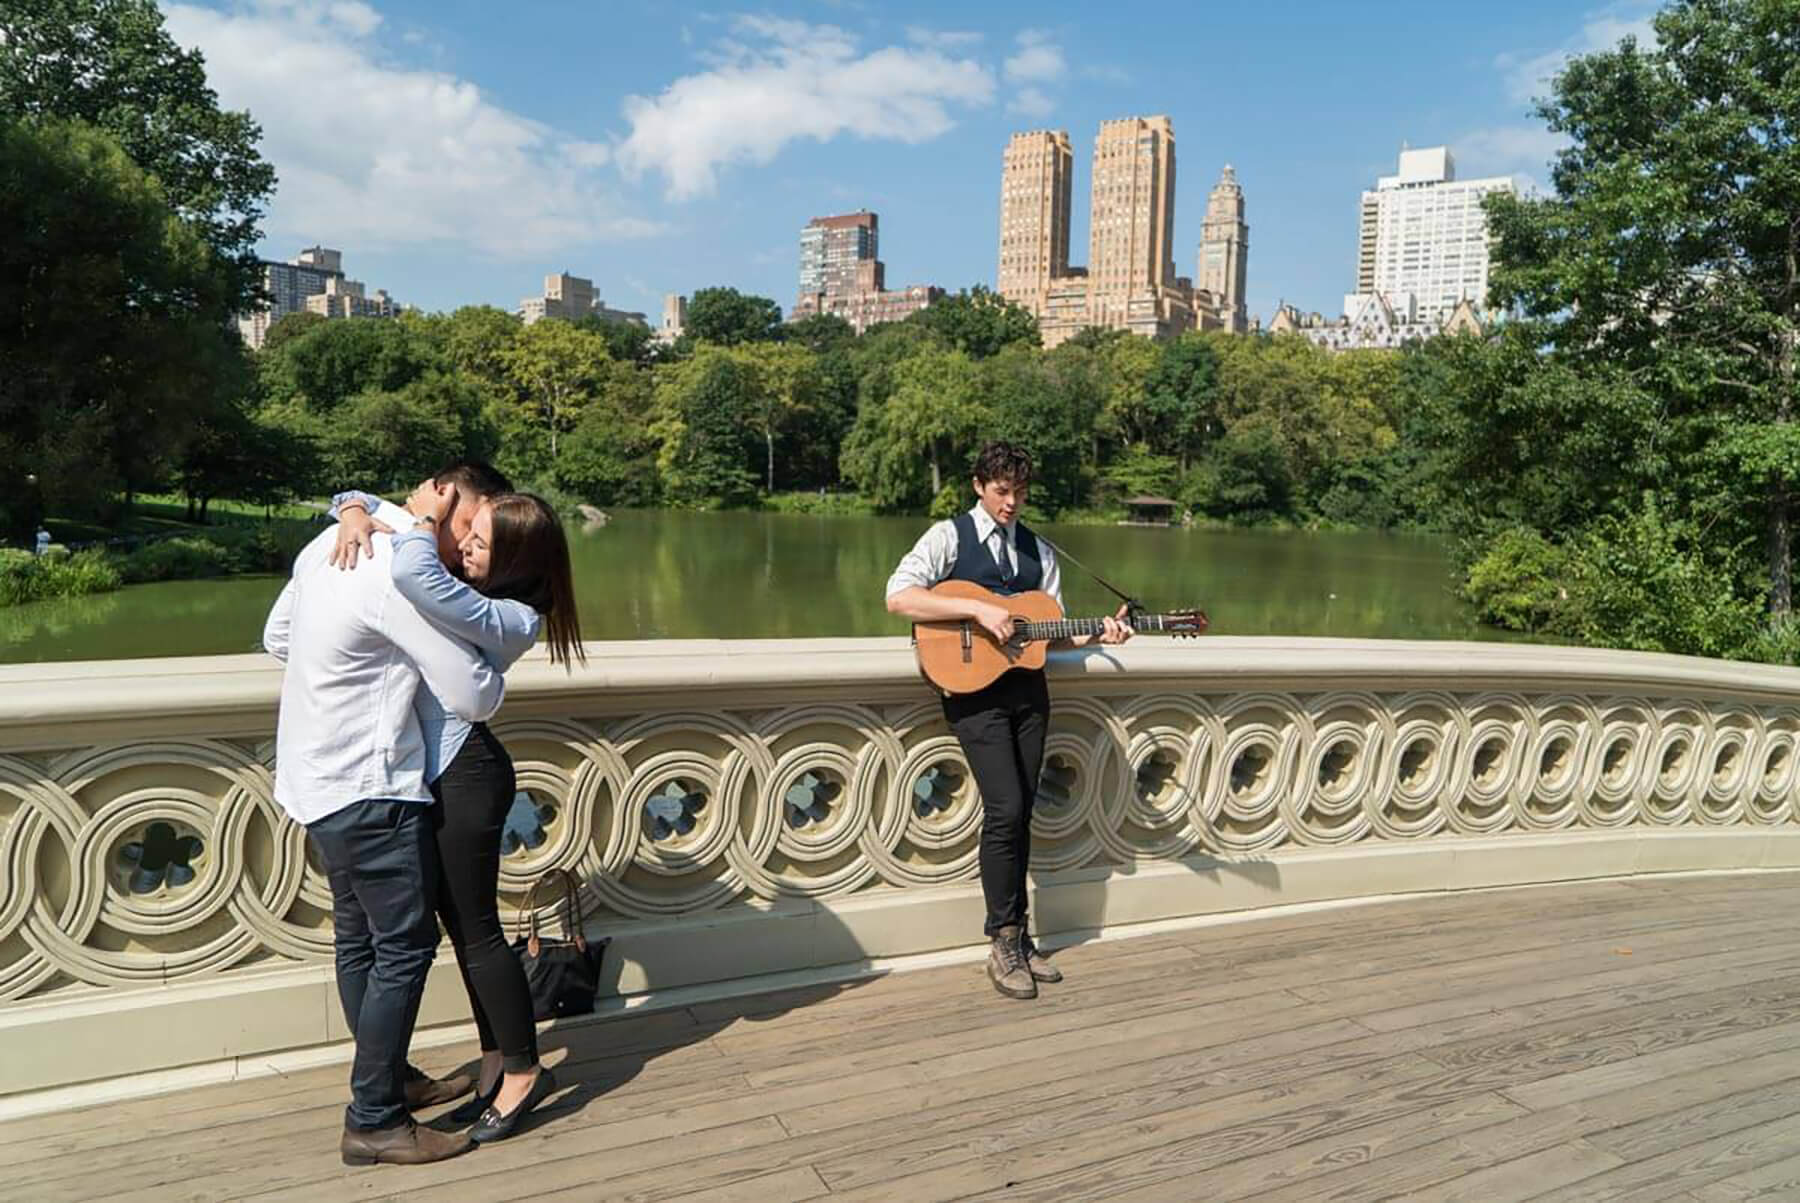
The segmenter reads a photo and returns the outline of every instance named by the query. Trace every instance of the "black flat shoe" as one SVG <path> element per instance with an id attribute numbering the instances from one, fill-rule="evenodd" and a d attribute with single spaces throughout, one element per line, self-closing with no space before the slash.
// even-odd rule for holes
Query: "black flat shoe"
<path id="1" fill-rule="evenodd" d="M 465 1125 L 474 1123 L 486 1112 L 497 1095 L 504 1077 L 496 1079 L 491 1089 L 485 1092 L 479 1091 L 447 1115 L 447 1120 L 454 1125 Z"/>
<path id="2" fill-rule="evenodd" d="M 549 1069 L 541 1068 L 526 1098 L 511 1112 L 503 1116 L 491 1105 L 468 1132 L 469 1138 L 480 1145 L 504 1139 L 512 1134 L 520 1122 L 557 1088 L 555 1077 Z"/>

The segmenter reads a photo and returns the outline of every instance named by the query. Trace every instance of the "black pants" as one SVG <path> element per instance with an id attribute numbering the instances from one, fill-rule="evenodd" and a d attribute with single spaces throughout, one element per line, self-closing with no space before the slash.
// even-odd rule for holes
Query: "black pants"
<path id="1" fill-rule="evenodd" d="M 457 958 L 484 1052 L 500 1051 L 504 1070 L 518 1072 L 531 1069 L 538 1061 L 533 1003 L 519 959 L 505 938 L 497 908 L 497 890 L 503 826 L 516 794 L 514 766 L 504 747 L 484 724 L 476 724 L 459 752 L 432 787 L 438 802 L 432 809 L 439 866 L 437 896 L 439 912 Z"/>
<path id="2" fill-rule="evenodd" d="M 332 888 L 336 978 L 346 1022 L 356 1042 L 346 1125 L 362 1131 L 390 1127 L 408 1120 L 404 1094 L 406 1057 L 427 975 L 437 947 L 438 929 L 432 914 L 438 881 L 437 850 L 432 837 L 427 805 L 420 802 L 373 800 L 357 802 L 307 826 L 322 859 Z"/>
<path id="3" fill-rule="evenodd" d="M 1050 704 L 1043 671 L 1014 669 L 980 692 L 944 698 L 944 714 L 962 747 L 982 797 L 983 819 L 979 851 L 980 874 L 986 906 L 985 933 L 990 937 L 1006 926 L 1026 926 L 1031 822 L 1042 763 Z"/>

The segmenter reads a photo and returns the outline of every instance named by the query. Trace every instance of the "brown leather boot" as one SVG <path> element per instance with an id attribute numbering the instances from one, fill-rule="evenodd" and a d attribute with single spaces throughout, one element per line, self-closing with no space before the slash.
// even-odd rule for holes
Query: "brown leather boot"
<path id="1" fill-rule="evenodd" d="M 366 1166 L 380 1163 L 414 1165 L 446 1160 L 466 1152 L 474 1146 L 465 1132 L 450 1133 L 419 1126 L 409 1119 L 404 1123 L 391 1128 L 368 1131 L 344 1130 L 340 1144 L 340 1152 L 344 1165 Z"/>
<path id="2" fill-rule="evenodd" d="M 1063 974 L 1056 968 L 1040 953 L 1029 933 L 1021 936 L 1023 957 L 1029 972 L 1035 981 L 1046 983 L 1056 983 L 1063 981 Z"/>
<path id="3" fill-rule="evenodd" d="M 986 967 L 987 975 L 997 991 L 1009 998 L 1030 999 L 1038 996 L 1037 984 L 1026 964 L 1021 948 L 1021 928 L 1017 926 L 1002 927 L 993 937 Z"/>
<path id="4" fill-rule="evenodd" d="M 466 1073 L 454 1074 L 443 1079 L 434 1079 L 415 1069 L 411 1069 L 408 1077 L 404 1084 L 404 1101 L 409 1110 L 420 1110 L 451 1101 L 470 1091 L 474 1085 L 474 1078 Z"/>

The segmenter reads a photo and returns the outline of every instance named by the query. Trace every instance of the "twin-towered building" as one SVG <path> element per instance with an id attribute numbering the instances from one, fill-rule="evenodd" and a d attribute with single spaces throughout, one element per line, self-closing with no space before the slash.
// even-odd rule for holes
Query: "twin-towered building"
<path id="1" fill-rule="evenodd" d="M 1176 139 L 1167 116 L 1104 121 L 1095 142 L 1091 186 L 1088 264 L 1070 265 L 1073 153 L 1066 130 L 1039 130 L 1014 134 L 1003 158 L 998 291 L 1037 316 L 1045 346 L 1054 346 L 1088 327 L 1122 329 L 1153 337 L 1167 337 L 1192 329 L 1248 330 L 1244 296 L 1247 277 L 1248 234 L 1242 189 L 1228 164 L 1210 196 L 1199 262 L 1199 282 L 1177 274 L 1174 262 Z"/>

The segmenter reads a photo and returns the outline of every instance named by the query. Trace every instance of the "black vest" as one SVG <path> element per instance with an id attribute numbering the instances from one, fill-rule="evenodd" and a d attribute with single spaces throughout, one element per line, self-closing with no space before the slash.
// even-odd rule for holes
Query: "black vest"
<path id="1" fill-rule="evenodd" d="M 948 579 L 969 581 L 999 595 L 1009 595 L 1040 589 L 1043 578 L 1043 567 L 1037 539 L 1022 523 L 1015 523 L 1015 549 L 1018 563 L 1016 573 L 1009 577 L 993 555 L 991 545 L 980 541 L 971 512 L 963 511 L 952 519 L 957 536 L 957 555 Z"/>

